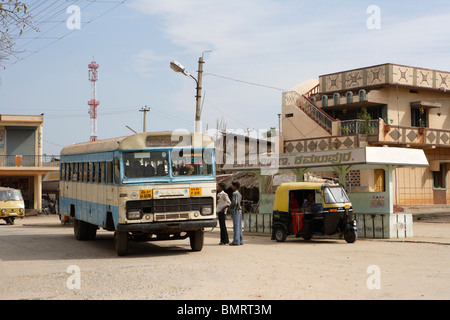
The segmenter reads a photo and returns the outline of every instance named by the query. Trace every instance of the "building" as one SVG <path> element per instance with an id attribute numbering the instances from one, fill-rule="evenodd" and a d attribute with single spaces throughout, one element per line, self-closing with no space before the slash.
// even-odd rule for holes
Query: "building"
<path id="1" fill-rule="evenodd" d="M 399 167 L 393 170 L 392 175 L 394 195 L 393 202 L 396 206 L 450 204 L 450 191 L 447 185 L 450 165 L 450 72 L 441 71 L 393 64 L 383 64 L 323 75 L 316 80 L 308 81 L 283 94 L 282 111 L 282 130 L 280 148 L 280 153 L 296 153 L 359 148 L 364 147 L 388 147 L 422 149 L 430 166 L 414 167 Z M 376 194 L 384 191 L 386 187 L 386 173 L 382 168 L 366 170 L 352 170 L 346 173 L 346 184 L 348 192 L 356 195 L 360 193 Z M 336 177 L 338 173 L 326 172 L 322 175 Z"/>
<path id="2" fill-rule="evenodd" d="M 42 207 L 42 184 L 43 176 L 50 172 L 59 170 L 59 162 L 56 157 L 43 155 L 43 115 L 0 115 L 0 186 L 21 189 L 24 200 L 26 209 L 26 213 L 40 211 Z"/>

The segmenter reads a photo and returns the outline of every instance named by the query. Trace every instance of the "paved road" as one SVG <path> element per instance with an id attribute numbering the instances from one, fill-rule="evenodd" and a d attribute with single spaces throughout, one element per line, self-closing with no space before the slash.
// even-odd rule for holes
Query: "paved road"
<path id="1" fill-rule="evenodd" d="M 115 255 L 112 232 L 99 231 L 96 241 L 80 242 L 74 239 L 72 227 L 61 225 L 55 215 L 16 220 L 16 225 L 11 226 L 0 223 L 0 299 L 225 299 L 450 299 L 450 223 L 415 222 L 414 226 L 415 238 L 403 240 L 359 240 L 352 245 L 336 238 L 320 239 L 308 242 L 290 237 L 286 243 L 275 243 L 265 236 L 244 234 L 244 246 L 218 246 L 219 229 L 206 232 L 203 252 L 191 252 L 188 240 L 167 242 L 143 243 L 131 243 L 128 256 L 119 258 Z"/>

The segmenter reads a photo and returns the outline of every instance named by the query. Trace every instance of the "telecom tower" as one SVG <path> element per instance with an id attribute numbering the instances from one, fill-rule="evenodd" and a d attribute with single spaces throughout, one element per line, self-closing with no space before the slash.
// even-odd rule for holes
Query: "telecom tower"
<path id="1" fill-rule="evenodd" d="M 100 102 L 96 98 L 97 94 L 96 89 L 96 83 L 98 79 L 98 70 L 99 66 L 94 60 L 88 65 L 89 69 L 89 80 L 92 84 L 91 88 L 91 100 L 87 103 L 90 107 L 89 113 L 91 120 L 91 130 L 90 141 L 97 141 L 98 136 L 97 135 L 97 108 Z"/>

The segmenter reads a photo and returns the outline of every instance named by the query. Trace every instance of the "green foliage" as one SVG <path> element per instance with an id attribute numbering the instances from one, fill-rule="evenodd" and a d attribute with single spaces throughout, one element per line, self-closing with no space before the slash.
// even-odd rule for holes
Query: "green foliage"
<path id="1" fill-rule="evenodd" d="M 39 31 L 32 27 L 31 16 L 28 12 L 28 8 L 26 4 L 21 1 L 15 0 L 2 0 L 0 3 L 0 66 L 8 56 L 18 53 L 14 51 L 15 40 L 22 35 L 25 28 L 30 27 L 37 31 Z"/>

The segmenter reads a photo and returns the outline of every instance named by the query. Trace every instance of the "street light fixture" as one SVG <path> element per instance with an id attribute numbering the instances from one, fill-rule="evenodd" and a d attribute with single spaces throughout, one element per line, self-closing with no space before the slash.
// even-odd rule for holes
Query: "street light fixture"
<path id="1" fill-rule="evenodd" d="M 170 68 L 177 73 L 181 73 L 192 78 L 196 83 L 197 87 L 196 88 L 197 92 L 196 97 L 196 105 L 195 128 L 195 132 L 201 132 L 201 100 L 202 80 L 203 68 L 204 60 L 203 61 L 204 53 L 212 51 L 204 51 L 198 61 L 199 65 L 198 70 L 198 77 L 196 78 L 189 73 L 182 64 L 176 61 L 170 62 Z"/>

